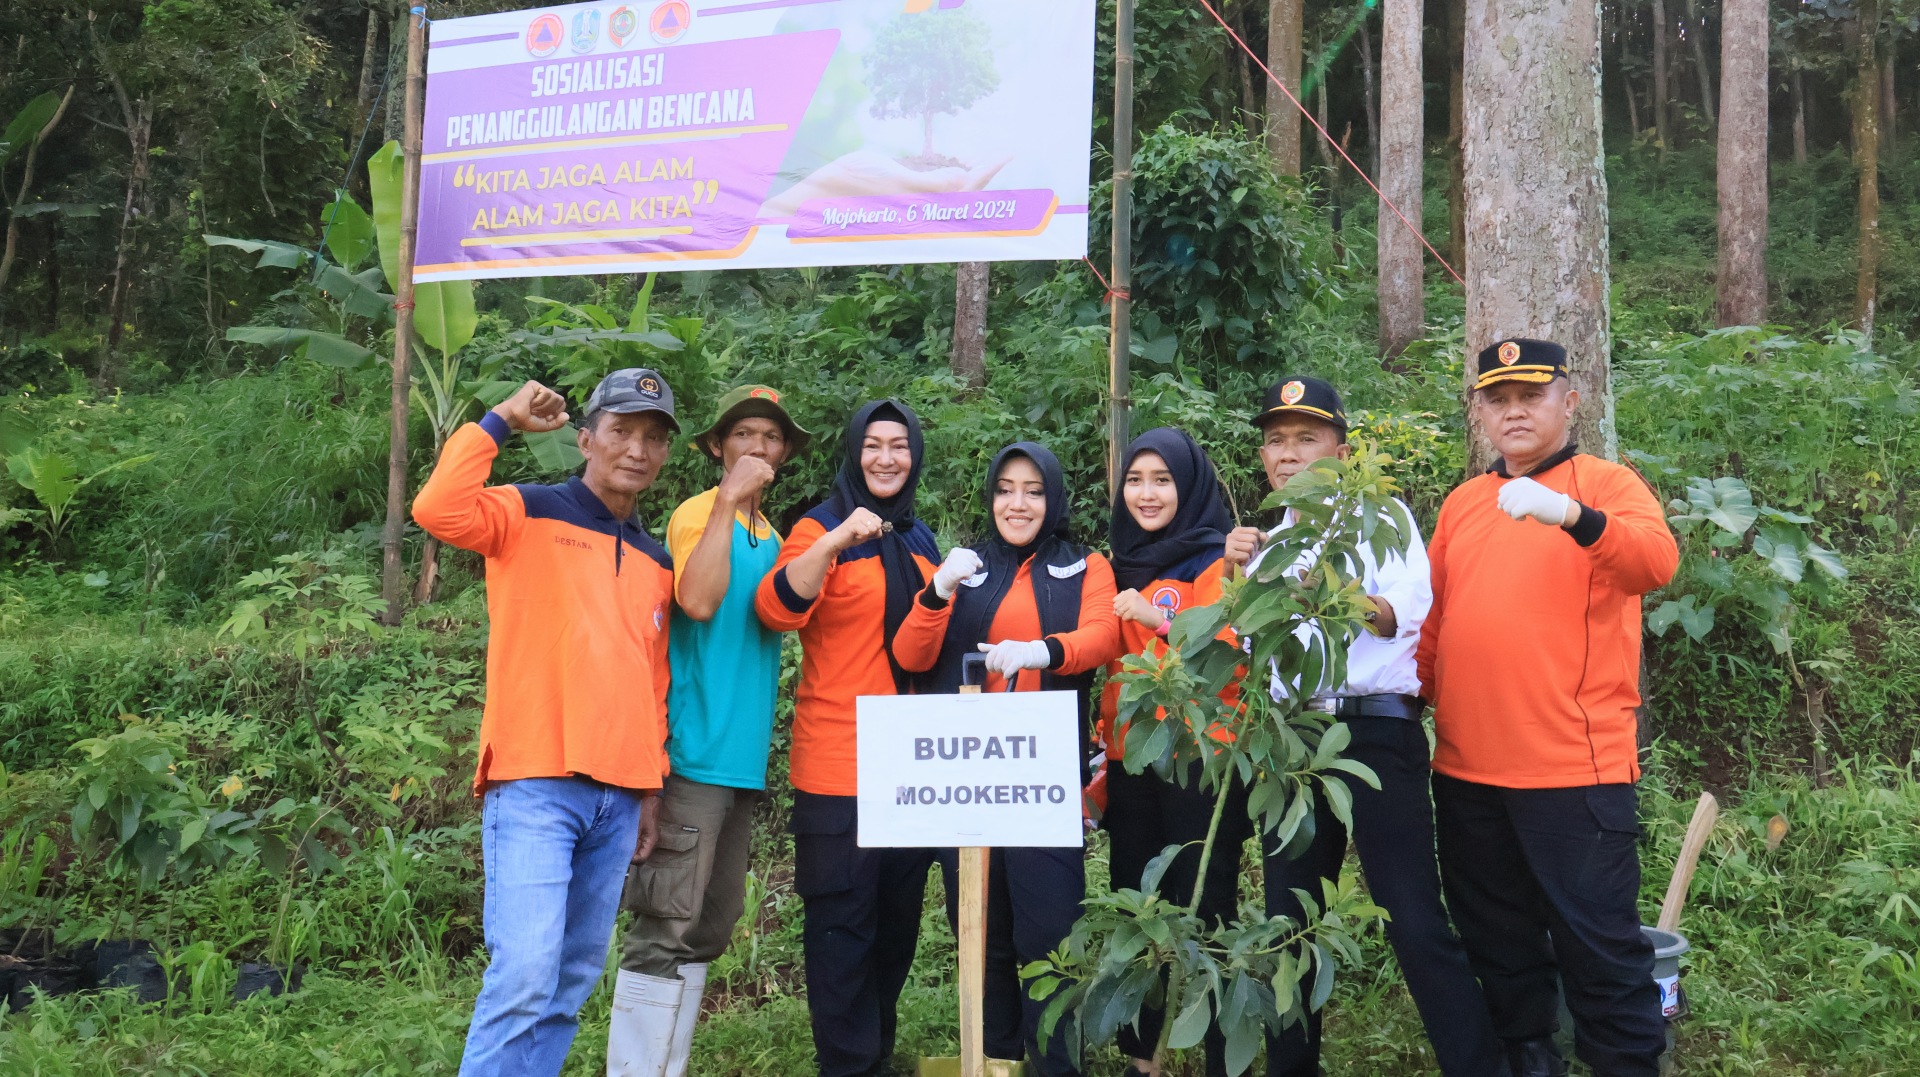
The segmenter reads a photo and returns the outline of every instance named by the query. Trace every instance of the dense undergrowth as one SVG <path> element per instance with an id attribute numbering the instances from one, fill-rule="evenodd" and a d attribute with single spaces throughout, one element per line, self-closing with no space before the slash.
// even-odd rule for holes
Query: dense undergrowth
<path id="1" fill-rule="evenodd" d="M 386 374 L 237 350 L 219 372 L 157 372 L 149 391 L 106 396 L 57 366 L 0 404 L 0 453 L 27 443 L 90 476 L 57 526 L 27 484 L 0 481 L 0 955 L 109 938 L 151 938 L 176 991 L 166 1004 L 139 1004 L 123 992 L 47 998 L 0 1022 L 0 1071 L 39 1074 L 453 1072 L 481 965 L 477 820 L 467 789 L 484 669 L 484 593 L 476 557 L 449 550 L 439 597 L 387 630 L 366 618 L 384 502 Z M 1651 919 L 1695 794 L 1711 786 L 1728 806 L 1708 848 L 1685 924 L 1693 1015 L 1682 1029 L 1683 1074 L 1867 1074 L 1920 1072 L 1920 778 L 1912 770 L 1920 669 L 1920 563 L 1910 477 L 1920 465 L 1916 352 L 1895 333 L 1868 343 L 1829 326 L 1846 260 L 1813 238 L 1840 209 L 1831 161 L 1777 171 L 1775 250 L 1784 327 L 1708 332 L 1711 181 L 1695 158 L 1614 160 L 1617 414 L 1621 446 L 1675 507 L 1687 559 L 1674 585 L 1649 599 L 1645 910 Z M 987 389 L 966 395 L 947 371 L 953 277 L 949 267 L 663 276 L 650 302 L 685 346 L 655 352 L 696 428 L 721 387 L 756 379 L 781 386 L 817 445 L 778 480 L 768 508 L 787 522 L 826 489 L 843 419 L 862 398 L 898 394 L 921 411 L 929 437 L 920 511 L 947 544 L 977 537 L 980 469 L 1014 435 L 1048 441 L 1066 463 L 1078 533 L 1103 538 L 1105 329 L 1100 287 L 1083 266 L 1013 263 L 995 268 Z M 1332 233 L 1313 193 L 1276 186 L 1245 139 L 1164 130 L 1144 145 L 1141 190 L 1172 208 L 1140 233 L 1134 424 L 1186 426 L 1211 448 L 1243 516 L 1260 500 L 1248 420 L 1259 385 L 1288 368 L 1336 379 L 1364 436 L 1388 451 L 1423 526 L 1462 474 L 1460 297 L 1432 288 L 1429 334 L 1392 373 L 1374 359 L 1364 219 Z M 748 909 L 695 1049 L 697 1074 L 803 1073 L 809 1056 L 779 745 L 758 841 Z M 619 278 L 484 286 L 472 362 L 497 380 L 589 378 L 617 356 L 556 332 L 549 299 L 625 312 L 640 282 Z M 1333 999 L 1328 1058 L 1334 1073 L 1428 1071 L 1417 1020 L 1377 931 Z M 951 1050 L 950 937 L 932 905 L 903 1020 L 904 1053 Z M 309 968 L 305 988 L 282 999 L 229 1000 L 233 964 L 257 958 Z M 656 530 L 673 504 L 714 481 L 712 466 L 683 444 L 640 509 Z M 600 1068 L 606 1000 L 591 1003 L 570 1073 Z M 551 481 L 550 469 L 516 442 L 495 470 L 498 481 Z M 1245 228 L 1285 243 L 1265 260 L 1215 241 Z M 1890 244 L 1887 310 L 1902 308 L 1908 270 Z M 1762 839 L 1776 813 L 1792 828 L 1776 851 Z"/>

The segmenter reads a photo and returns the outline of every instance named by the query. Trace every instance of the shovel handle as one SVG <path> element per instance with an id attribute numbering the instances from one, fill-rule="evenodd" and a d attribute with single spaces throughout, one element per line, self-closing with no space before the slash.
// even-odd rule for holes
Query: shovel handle
<path id="1" fill-rule="evenodd" d="M 1700 856 L 1717 820 L 1718 806 L 1716 798 L 1710 793 L 1702 792 L 1686 831 L 1676 865 L 1662 904 L 1657 926 L 1661 930 L 1671 932 L 1676 930 Z"/>

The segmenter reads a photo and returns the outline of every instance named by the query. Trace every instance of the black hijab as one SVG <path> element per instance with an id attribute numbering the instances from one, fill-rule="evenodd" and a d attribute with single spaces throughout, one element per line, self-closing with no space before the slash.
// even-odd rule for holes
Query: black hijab
<path id="1" fill-rule="evenodd" d="M 1114 492 L 1110 541 L 1117 587 L 1123 590 L 1142 588 L 1163 577 L 1166 571 L 1205 552 L 1221 553 L 1227 532 L 1234 526 L 1232 516 L 1222 497 L 1215 469 L 1201 447 L 1188 434 L 1176 428 L 1162 426 L 1136 437 L 1126 450 L 1122 473 L 1145 451 L 1161 455 L 1172 475 L 1179 499 L 1173 520 L 1164 528 L 1150 533 L 1142 529 L 1126 507 L 1123 490 Z"/>
<path id="2" fill-rule="evenodd" d="M 990 537 L 975 547 L 984 564 L 985 580 L 979 587 L 960 585 L 952 596 L 953 609 L 939 658 L 928 675 L 924 691 L 955 692 L 960 684 L 962 659 L 987 640 L 992 624 L 1022 565 L 1033 562 L 1029 576 L 1043 636 L 1059 635 L 1079 627 L 1087 548 L 1075 544 L 1065 523 L 1069 507 L 1063 469 L 1055 454 L 1035 442 L 1019 442 L 1002 449 L 989 466 L 983 497 L 989 520 Z M 1047 502 L 1039 530 L 1028 544 L 1016 547 L 1002 536 L 992 518 L 994 488 L 1008 462 L 1017 457 L 1027 458 L 1040 470 Z M 1082 691 L 1091 685 L 1091 672 L 1065 676 L 1042 670 L 1041 689 Z"/>
<path id="3" fill-rule="evenodd" d="M 886 581 L 884 612 L 884 640 L 897 691 L 906 692 L 911 678 L 893 661 L 891 642 L 908 613 L 914 598 L 927 582 L 908 539 L 915 529 L 926 530 L 914 517 L 915 497 L 924 459 L 924 442 L 918 417 L 906 404 L 893 400 L 871 401 L 857 410 L 849 423 L 843 445 L 843 460 L 823 508 L 842 522 L 860 507 L 875 513 L 889 527 L 870 543 L 877 543 Z M 869 488 L 861 464 L 862 447 L 868 426 L 877 422 L 899 422 L 907 428 L 912 463 L 901 491 L 888 498 L 876 497 Z M 925 545 L 937 554 L 929 531 Z"/>

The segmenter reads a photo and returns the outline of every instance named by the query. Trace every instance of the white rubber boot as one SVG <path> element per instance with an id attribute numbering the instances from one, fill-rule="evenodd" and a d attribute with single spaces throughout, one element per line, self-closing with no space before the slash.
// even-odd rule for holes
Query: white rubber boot
<path id="1" fill-rule="evenodd" d="M 677 1020 L 674 1028 L 671 1049 L 665 1069 L 665 1077 L 687 1077 L 691 1043 L 698 1019 L 701 1001 L 707 981 L 708 964 L 680 964 L 679 970 L 682 986 Z"/>
<path id="2" fill-rule="evenodd" d="M 662 1077 L 666 1069 L 674 1037 L 683 989 L 682 980 L 648 976 L 622 969 L 618 971 L 613 997 L 607 1051 L 607 1077 Z"/>

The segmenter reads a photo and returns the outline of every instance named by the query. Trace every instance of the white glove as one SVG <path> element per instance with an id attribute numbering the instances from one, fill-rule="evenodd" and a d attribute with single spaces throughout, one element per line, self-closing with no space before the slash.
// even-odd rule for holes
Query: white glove
<path id="1" fill-rule="evenodd" d="M 978 573 L 984 564 L 981 559 L 972 549 L 957 547 L 950 551 L 942 565 L 936 572 L 932 582 L 936 593 L 942 600 L 950 599 L 960 583 Z"/>
<path id="2" fill-rule="evenodd" d="M 1570 496 L 1552 490 L 1530 478 L 1522 477 L 1509 482 L 1502 487 L 1497 498 L 1499 508 L 1516 521 L 1530 517 L 1540 523 L 1557 527 L 1562 526 L 1574 502 Z"/>
<path id="3" fill-rule="evenodd" d="M 1000 674 L 1004 678 L 1011 679 L 1024 669 L 1045 669 L 1051 662 L 1049 648 L 1044 640 L 1026 641 L 1010 641 L 993 644 L 978 643 L 978 650 L 986 654 L 985 664 L 989 671 Z"/>

